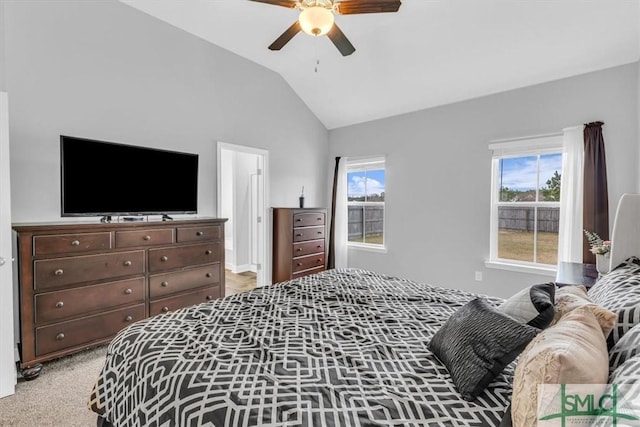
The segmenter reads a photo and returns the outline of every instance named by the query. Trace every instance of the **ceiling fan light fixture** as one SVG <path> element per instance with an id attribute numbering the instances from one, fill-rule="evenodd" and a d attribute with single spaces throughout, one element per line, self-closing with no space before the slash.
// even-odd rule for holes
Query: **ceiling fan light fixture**
<path id="1" fill-rule="evenodd" d="M 326 35 L 331 29 L 334 23 L 335 18 L 331 10 L 321 6 L 311 6 L 313 7 L 304 8 L 299 15 L 299 22 L 303 31 L 308 34 L 314 36 L 319 36 Z"/>

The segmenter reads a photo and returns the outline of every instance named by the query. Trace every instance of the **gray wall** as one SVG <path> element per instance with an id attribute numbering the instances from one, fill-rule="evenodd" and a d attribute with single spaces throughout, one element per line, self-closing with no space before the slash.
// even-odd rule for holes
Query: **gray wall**
<path id="1" fill-rule="evenodd" d="M 489 232 L 491 160 L 488 144 L 490 140 L 531 135 L 559 132 L 565 127 L 600 120 L 605 122 L 603 129 L 606 149 L 612 222 L 618 199 L 623 192 L 638 192 L 638 63 L 607 70 L 399 116 L 330 131 L 330 156 L 358 156 L 387 154 L 386 219 L 386 254 L 349 249 L 349 265 L 397 275 L 446 287 L 458 288 L 501 296 L 508 296 L 529 284 L 550 280 L 552 277 L 485 268 L 484 261 L 489 257 Z M 474 271 L 483 271 L 484 280 L 479 283 L 474 280 Z"/>
<path id="2" fill-rule="evenodd" d="M 5 3 L 6 59 L 6 83 L 10 95 L 12 204 L 14 222 L 60 220 L 59 161 L 59 134 L 65 134 L 89 138 L 198 153 L 200 157 L 199 215 L 211 216 L 216 214 L 216 141 L 263 148 L 270 151 L 271 205 L 295 206 L 301 184 L 308 188 L 309 205 L 326 205 L 328 192 L 326 178 L 328 131 L 279 75 L 117 1 L 26 1 Z M 98 191 L 109 182 L 89 182 Z"/>
<path id="3" fill-rule="evenodd" d="M 5 83 L 5 79 L 5 41 L 6 39 L 5 34 L 5 14 L 4 10 L 5 6 L 4 4 L 4 0 L 0 0 L 0 91 L 6 91 Z"/>

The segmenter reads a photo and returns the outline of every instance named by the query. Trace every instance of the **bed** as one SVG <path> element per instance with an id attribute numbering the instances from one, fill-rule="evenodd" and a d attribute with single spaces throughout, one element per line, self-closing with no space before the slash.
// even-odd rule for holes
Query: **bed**
<path id="1" fill-rule="evenodd" d="M 122 331 L 109 346 L 106 362 L 91 397 L 90 408 L 101 417 L 116 426 L 150 426 L 169 425 L 190 426 L 283 425 L 336 426 L 389 425 L 478 426 L 499 424 L 509 400 L 512 367 L 508 367 L 474 403 L 461 399 L 450 380 L 447 370 L 428 349 L 429 339 L 451 315 L 475 296 L 470 293 L 440 288 L 357 269 L 329 271 L 209 302 L 145 320 Z M 490 299 L 497 305 L 501 299 Z"/>
<path id="2" fill-rule="evenodd" d="M 581 287 L 557 287 L 553 284 L 533 284 L 506 300 L 458 290 L 446 289 L 360 269 L 336 269 L 212 301 L 142 320 L 121 331 L 109 345 L 104 366 L 89 397 L 89 409 L 96 413 L 98 427 L 179 426 L 499 426 L 513 425 L 536 426 L 539 415 L 530 401 L 541 381 L 535 374 L 553 364 L 556 384 L 571 383 L 574 378 L 587 384 L 614 382 L 630 388 L 640 421 L 640 258 L 640 236 L 624 232 L 625 222 L 638 219 L 640 195 L 624 195 L 617 212 L 627 209 L 632 215 L 617 215 L 613 235 L 613 269 L 588 291 Z M 488 312 L 523 329 L 511 338 L 507 335 L 498 340 L 503 364 L 483 368 L 491 373 L 470 397 L 461 388 L 474 369 L 458 364 L 491 350 L 484 340 L 460 347 L 452 346 L 469 334 L 503 333 L 511 328 L 469 315 L 469 308 L 480 302 Z M 528 302 L 537 301 L 531 314 L 521 318 L 523 295 Z M 546 289 L 546 304 L 534 297 L 535 289 Z M 631 237 L 639 243 L 635 247 L 617 242 Z M 507 349 L 502 347 L 523 337 L 527 339 Z M 550 353 L 563 363 L 548 364 Z M 574 339 L 581 327 L 588 338 Z M 609 419 L 600 419 L 596 425 L 608 425 Z"/>

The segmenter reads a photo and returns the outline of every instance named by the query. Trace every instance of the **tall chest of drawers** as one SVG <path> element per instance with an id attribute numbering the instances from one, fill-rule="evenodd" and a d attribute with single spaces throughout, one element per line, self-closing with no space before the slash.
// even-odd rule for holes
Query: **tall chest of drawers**
<path id="1" fill-rule="evenodd" d="M 224 219 L 197 219 L 166 222 L 23 224 L 13 225 L 18 241 L 20 340 L 20 364 L 25 378 L 30 379 L 38 375 L 42 362 L 66 355 L 107 342 L 122 328 L 144 318 L 224 296 Z"/>
<path id="2" fill-rule="evenodd" d="M 275 283 L 319 272 L 326 269 L 326 252 L 327 248 L 326 239 L 327 232 L 326 228 L 327 212 L 326 208 L 273 208 L 273 252 L 272 281 Z"/>

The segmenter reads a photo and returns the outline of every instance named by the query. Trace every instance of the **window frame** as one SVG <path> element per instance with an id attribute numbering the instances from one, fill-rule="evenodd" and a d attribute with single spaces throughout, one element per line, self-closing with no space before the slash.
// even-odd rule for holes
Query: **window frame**
<path id="1" fill-rule="evenodd" d="M 541 156 L 547 154 L 563 154 L 563 142 L 561 133 L 520 139 L 499 141 L 490 144 L 488 148 L 492 151 L 491 176 L 490 223 L 490 242 L 489 259 L 484 262 L 487 267 L 547 275 L 556 275 L 557 265 L 546 264 L 498 257 L 499 214 L 498 210 L 500 206 L 543 207 L 561 207 L 560 201 L 555 202 L 545 201 L 537 201 L 540 189 L 539 172 L 539 162 L 538 164 L 538 179 L 536 191 L 536 202 L 503 202 L 499 201 L 500 193 L 500 160 L 504 159 L 531 156 L 538 156 L 538 163 Z M 536 260 L 538 229 L 537 210 L 535 208 L 533 254 Z"/>
<path id="2" fill-rule="evenodd" d="M 348 236 L 349 230 L 347 221 L 346 237 L 347 247 L 377 252 L 386 252 L 386 245 L 387 241 L 386 237 L 387 229 L 386 212 L 387 214 L 386 198 L 387 176 L 386 157 L 382 155 L 377 156 L 357 157 L 348 157 L 346 165 L 345 176 L 347 191 L 346 198 L 347 219 L 348 215 L 349 206 L 364 206 L 381 205 L 384 207 L 383 212 L 382 244 L 350 241 Z M 369 170 L 380 170 L 384 170 L 385 180 L 385 200 L 381 202 L 380 201 L 372 202 L 349 201 L 348 179 L 349 173 L 356 172 L 365 172 Z M 363 215 L 363 232 L 366 231 L 366 222 Z"/>

